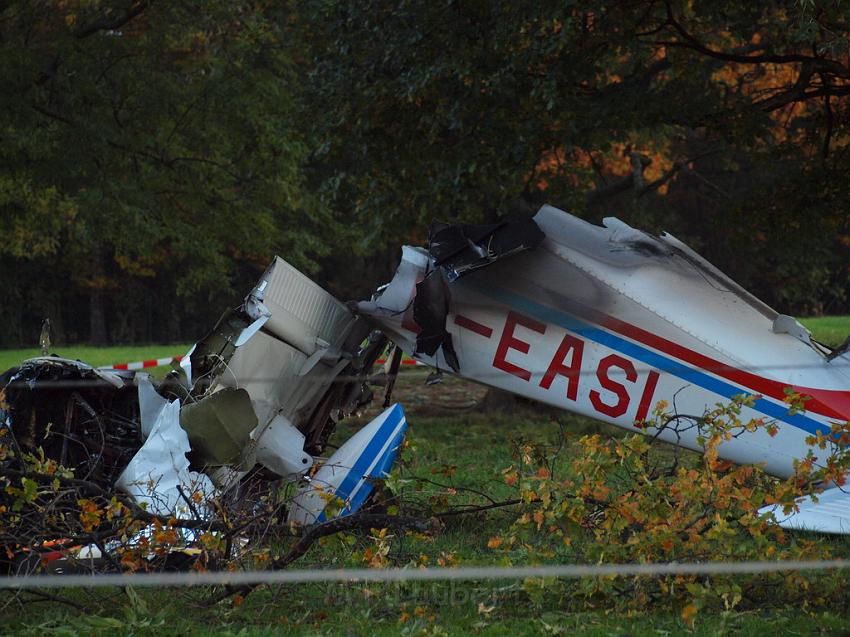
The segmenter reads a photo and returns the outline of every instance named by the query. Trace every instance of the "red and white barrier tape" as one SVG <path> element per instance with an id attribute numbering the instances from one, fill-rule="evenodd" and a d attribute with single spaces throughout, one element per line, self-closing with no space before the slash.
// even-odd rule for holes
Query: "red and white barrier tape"
<path id="1" fill-rule="evenodd" d="M 420 361 L 412 359 L 405 359 L 400 362 L 404 365 L 425 366 L 426 364 Z M 382 365 L 386 363 L 386 359 L 379 359 L 375 361 L 375 365 Z"/>
<path id="2" fill-rule="evenodd" d="M 173 360 L 179 362 L 184 356 L 181 355 L 164 358 L 155 359 L 103 366 L 98 369 L 117 370 L 139 370 L 147 368 L 170 365 Z M 424 366 L 425 364 L 419 361 L 411 359 L 406 359 L 401 361 L 402 365 Z M 374 364 L 385 364 L 387 359 L 379 359 Z"/>
<path id="3" fill-rule="evenodd" d="M 154 367 L 170 365 L 172 361 L 179 361 L 184 357 L 181 355 L 157 359 L 153 359 L 113 365 L 109 366 L 102 366 L 98 369 L 119 370 L 137 370 Z"/>

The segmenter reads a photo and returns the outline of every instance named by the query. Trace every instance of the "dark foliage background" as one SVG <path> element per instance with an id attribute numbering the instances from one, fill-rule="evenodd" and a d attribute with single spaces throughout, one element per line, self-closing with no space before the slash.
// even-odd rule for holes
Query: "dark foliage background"
<path id="1" fill-rule="evenodd" d="M 49 315 L 59 344 L 193 340 L 244 293 L 276 252 L 346 299 L 362 297 L 392 273 L 402 242 L 423 242 L 429 220 L 486 221 L 510 213 L 530 214 L 546 201 L 595 222 L 610 214 L 651 232 L 671 231 L 779 310 L 795 314 L 848 313 L 850 273 L 850 160 L 847 95 L 850 91 L 848 6 L 832 0 L 780 0 L 756 3 L 633 0 L 628 2 L 449 2 L 208 0 L 0 2 L 0 326 L 0 346 L 35 345 L 43 318 Z"/>

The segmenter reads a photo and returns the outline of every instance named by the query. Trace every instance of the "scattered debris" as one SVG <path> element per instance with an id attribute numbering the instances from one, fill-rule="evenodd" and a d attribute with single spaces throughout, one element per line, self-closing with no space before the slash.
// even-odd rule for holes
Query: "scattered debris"
<path id="1" fill-rule="evenodd" d="M 403 410 L 397 403 L 389 408 L 354 435 L 333 454 L 299 491 L 293 501 L 288 519 L 303 524 L 322 522 L 331 517 L 342 517 L 358 510 L 364 503 L 374 487 L 374 481 L 387 477 L 402 444 L 407 425 Z M 328 515 L 327 510 L 333 503 L 336 510 L 335 515 Z"/>
<path id="2" fill-rule="evenodd" d="M 138 393 L 133 373 L 98 370 L 82 362 L 55 357 L 40 357 L 26 361 L 4 374 L 3 393 L 7 409 L 0 411 L 0 428 L 6 428 L 11 432 L 10 441 L 20 454 L 37 454 L 41 452 L 64 467 L 72 468 L 80 479 L 91 481 L 105 488 L 111 488 L 143 444 Z"/>
<path id="3" fill-rule="evenodd" d="M 299 482 L 313 469 L 338 421 L 362 408 L 372 398 L 367 382 L 375 361 L 386 348 L 387 338 L 278 257 L 239 307 L 225 313 L 209 334 L 199 341 L 180 362 L 180 367 L 158 382 L 144 372 L 100 370 L 80 362 L 49 356 L 29 360 L 0 377 L 0 432 L 7 435 L 18 459 L 39 454 L 72 471 L 75 479 L 93 482 L 101 491 L 125 493 L 147 514 L 169 518 L 212 520 L 216 514 L 214 502 L 225 497 L 249 507 L 241 485 L 247 477 L 267 483 L 267 492 L 278 481 Z M 403 437 L 403 426 L 389 441 L 384 423 L 390 414 L 404 422 L 398 405 L 365 429 L 330 460 L 339 471 L 347 457 L 357 458 L 356 466 L 345 471 L 355 483 L 333 483 L 346 503 L 344 512 L 356 511 L 371 490 L 371 478 L 386 475 Z M 106 554 L 107 546 L 68 546 L 59 540 L 65 558 Z M 308 510 L 315 508 L 309 494 L 321 476 L 305 483 L 302 497 Z M 153 526 L 129 541 L 141 545 L 155 532 Z M 323 512 L 291 518 L 313 523 Z M 26 543 L 41 547 L 40 529 L 34 529 L 35 536 Z M 184 532 L 188 547 L 196 540 L 195 534 Z M 0 459 L 0 466 L 12 466 L 15 458 Z"/>

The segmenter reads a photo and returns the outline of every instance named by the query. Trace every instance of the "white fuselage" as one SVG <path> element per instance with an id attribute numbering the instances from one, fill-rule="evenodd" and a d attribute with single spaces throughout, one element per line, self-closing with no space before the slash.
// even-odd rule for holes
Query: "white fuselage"
<path id="1" fill-rule="evenodd" d="M 674 239 L 649 237 L 614 220 L 603 229 L 546 206 L 534 218 L 547 237 L 538 248 L 491 263 L 452 282 L 446 329 L 451 335 L 463 377 L 629 429 L 649 418 L 660 400 L 668 402 L 667 412 L 681 417 L 659 433 L 662 440 L 699 450 L 697 420 L 708 410 L 739 395 L 759 395 L 752 407 L 743 408 L 740 420 L 760 419 L 777 425 L 773 437 L 764 427 L 722 443 L 720 456 L 737 463 L 760 463 L 769 473 L 784 477 L 793 473 L 793 460 L 805 457 L 810 448 L 805 439 L 818 431 L 828 433 L 832 423 L 850 419 L 850 381 L 844 360 L 829 361 L 802 333 L 776 333 L 778 315 Z M 416 284 L 433 265 L 424 249 L 406 248 L 396 277 L 374 302 L 360 305 L 400 347 L 413 355 L 418 327 L 413 321 L 411 304 Z M 784 399 L 787 386 L 810 397 L 805 413 L 791 415 Z M 416 355 L 422 361 L 448 371 L 442 349 L 432 357 Z"/>

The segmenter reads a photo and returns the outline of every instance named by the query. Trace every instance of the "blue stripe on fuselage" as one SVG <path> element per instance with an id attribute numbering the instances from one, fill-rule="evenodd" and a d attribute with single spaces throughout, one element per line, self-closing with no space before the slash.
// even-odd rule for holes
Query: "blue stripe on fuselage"
<path id="1" fill-rule="evenodd" d="M 672 359 L 604 330 L 586 323 L 574 317 L 501 288 L 471 285 L 477 292 L 494 299 L 544 322 L 556 325 L 647 364 L 728 399 L 744 394 L 754 394 L 749 390 L 740 388 Z M 829 433 L 829 426 L 802 414 L 791 415 L 787 405 L 774 403 L 764 398 L 756 400 L 753 405 L 754 409 L 766 415 L 794 426 L 811 434 L 822 433 Z"/>

